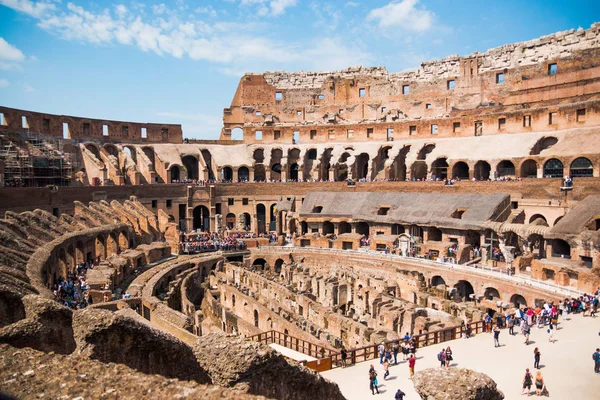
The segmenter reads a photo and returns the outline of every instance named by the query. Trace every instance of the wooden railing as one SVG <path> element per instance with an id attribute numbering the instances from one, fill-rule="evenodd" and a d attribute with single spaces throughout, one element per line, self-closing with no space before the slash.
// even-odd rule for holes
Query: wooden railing
<path id="1" fill-rule="evenodd" d="M 277 331 L 272 330 L 248 337 L 252 340 L 268 345 L 274 343 L 310 356 L 318 359 L 317 360 L 305 362 L 304 366 L 320 372 L 340 367 L 342 362 L 341 353 Z M 416 348 L 420 348 L 444 342 L 461 338 L 465 330 L 464 324 L 413 336 L 416 344 Z M 347 350 L 346 364 L 351 365 L 370 360 L 379 358 L 378 348 L 379 344 L 374 344 L 349 350 Z M 484 331 L 485 325 L 485 321 L 477 321 L 470 324 L 471 330 L 471 335 L 480 333 Z M 386 345 L 400 344 L 403 340 L 385 341 Z"/>

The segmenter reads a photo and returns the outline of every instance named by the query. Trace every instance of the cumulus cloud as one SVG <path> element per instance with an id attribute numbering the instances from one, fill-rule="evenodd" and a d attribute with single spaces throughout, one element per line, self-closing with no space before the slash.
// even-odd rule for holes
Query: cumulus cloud
<path id="1" fill-rule="evenodd" d="M 5 79 L 0 79 L 0 88 L 4 88 L 8 86 L 9 86 L 9 81 Z"/>
<path id="2" fill-rule="evenodd" d="M 372 21 L 377 21 L 380 28 L 385 28 L 396 27 L 410 31 L 422 32 L 431 28 L 433 23 L 434 15 L 432 12 L 423 8 L 417 8 L 419 0 L 395 0 L 382 7 L 371 10 L 367 16 L 367 20 Z"/>
<path id="3" fill-rule="evenodd" d="M 56 9 L 55 5 L 49 2 L 45 1 L 39 1 L 35 2 L 28 0 L 0 0 L 0 4 L 8 7 L 36 18 L 40 18 L 47 13 Z"/>
<path id="4" fill-rule="evenodd" d="M 20 62 L 25 60 L 25 56 L 19 49 L 7 42 L 4 38 L 0 37 L 0 59 L 12 62 Z"/>
<path id="5" fill-rule="evenodd" d="M 260 16 L 279 16 L 285 13 L 286 9 L 297 5 L 297 0 L 241 0 L 240 5 L 243 6 L 253 6 L 257 7 L 257 14 Z"/>

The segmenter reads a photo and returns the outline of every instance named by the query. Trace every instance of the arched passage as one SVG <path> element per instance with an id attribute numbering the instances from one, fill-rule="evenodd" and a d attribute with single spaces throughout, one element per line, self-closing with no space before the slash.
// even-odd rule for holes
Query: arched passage
<path id="1" fill-rule="evenodd" d="M 226 182 L 231 182 L 233 179 L 233 171 L 231 167 L 227 166 L 228 167 L 224 167 L 221 172 L 221 179 Z"/>
<path id="2" fill-rule="evenodd" d="M 250 179 L 250 175 L 249 170 L 247 167 L 243 166 L 238 169 L 238 181 L 243 182 L 248 182 Z"/>
<path id="3" fill-rule="evenodd" d="M 484 294 L 484 298 L 491 301 L 498 300 L 500 299 L 500 295 L 497 289 L 496 289 L 492 287 L 489 287 L 485 289 Z"/>
<path id="4" fill-rule="evenodd" d="M 497 177 L 515 176 L 515 167 L 513 163 L 509 160 L 502 160 L 497 166 Z"/>
<path id="5" fill-rule="evenodd" d="M 289 173 L 289 177 L 288 179 L 293 181 L 297 181 L 299 176 L 298 172 L 299 168 L 298 164 L 297 163 L 293 163 L 290 167 Z"/>
<path id="6" fill-rule="evenodd" d="M 128 248 L 129 241 L 128 240 L 127 234 L 125 231 L 121 231 L 118 236 L 118 244 L 120 252 L 127 250 Z"/>
<path id="7" fill-rule="evenodd" d="M 170 169 L 171 182 L 176 182 L 180 180 L 181 180 L 181 174 L 179 166 L 175 165 L 172 165 Z"/>
<path id="8" fill-rule="evenodd" d="M 201 205 L 193 208 L 193 229 L 196 230 L 206 231 L 210 231 L 210 210 L 205 206 Z"/>
<path id="9" fill-rule="evenodd" d="M 334 224 L 329 221 L 325 221 L 323 224 L 323 235 L 333 234 L 334 232 Z"/>
<path id="10" fill-rule="evenodd" d="M 235 214 L 231 213 L 228 213 L 226 216 L 226 224 L 227 228 L 231 230 L 235 228 L 236 222 L 236 218 Z"/>
<path id="11" fill-rule="evenodd" d="M 431 277 L 431 287 L 436 287 L 442 285 L 446 285 L 446 283 L 444 279 L 440 276 L 438 275 Z"/>
<path id="12" fill-rule="evenodd" d="M 123 152 L 137 164 L 137 156 L 135 148 L 132 146 L 124 146 L 123 148 Z"/>
<path id="13" fill-rule="evenodd" d="M 263 271 L 268 268 L 268 264 L 266 260 L 263 258 L 258 258 L 253 261 L 252 266 L 257 270 Z"/>
<path id="14" fill-rule="evenodd" d="M 304 235 L 308 233 L 308 225 L 306 221 L 301 221 L 300 225 L 301 227 L 301 235 Z"/>
<path id="15" fill-rule="evenodd" d="M 115 234 L 114 233 L 110 233 L 107 238 L 107 255 L 119 254 L 119 251 Z"/>
<path id="16" fill-rule="evenodd" d="M 100 152 L 97 146 L 91 143 L 89 143 L 85 145 L 86 149 L 92 153 L 98 160 L 102 160 L 100 154 Z"/>
<path id="17" fill-rule="evenodd" d="M 266 181 L 266 177 L 265 166 L 262 164 L 256 164 L 254 167 L 254 181 L 257 182 L 261 182 Z"/>
<path id="18" fill-rule="evenodd" d="M 591 161 L 587 158 L 583 157 L 579 157 L 572 162 L 570 166 L 570 177 L 593 177 L 593 165 Z"/>
<path id="19" fill-rule="evenodd" d="M 87 260 L 85 258 L 84 246 L 82 242 L 78 241 L 76 244 L 75 253 L 75 263 L 80 264 Z"/>
<path id="20" fill-rule="evenodd" d="M 469 167 L 467 163 L 461 161 L 455 163 L 452 169 L 452 177 L 456 179 L 468 180 L 469 178 Z"/>
<path id="21" fill-rule="evenodd" d="M 265 233 L 266 231 L 266 209 L 265 205 L 261 204 L 257 204 L 256 208 L 257 222 L 258 233 Z"/>
<path id="22" fill-rule="evenodd" d="M 154 150 L 150 147 L 143 147 L 142 150 L 144 154 L 149 160 L 151 164 L 152 170 L 156 169 L 155 168 L 155 155 Z"/>
<path id="23" fill-rule="evenodd" d="M 367 177 L 368 172 L 369 156 L 367 153 L 361 153 L 356 159 L 355 163 L 356 167 L 356 179 L 366 179 Z"/>
<path id="24" fill-rule="evenodd" d="M 356 232 L 368 238 L 369 237 L 370 229 L 368 223 L 364 222 L 359 222 L 356 227 Z"/>
<path id="25" fill-rule="evenodd" d="M 563 163 L 559 159 L 553 158 L 547 161 L 546 161 L 544 165 L 543 170 L 544 177 L 555 178 L 562 178 L 564 171 Z"/>
<path id="26" fill-rule="evenodd" d="M 522 295 L 518 294 L 513 294 L 510 299 L 510 303 L 514 305 L 514 307 L 519 308 L 522 306 L 527 306 L 527 303 L 525 299 Z"/>
<path id="27" fill-rule="evenodd" d="M 338 234 L 351 233 L 351 226 L 349 223 L 345 222 L 340 222 L 338 225 Z"/>
<path id="28" fill-rule="evenodd" d="M 403 225 L 397 224 L 393 224 L 391 227 L 391 231 L 392 235 L 399 235 L 403 233 L 405 233 L 405 229 Z"/>
<path id="29" fill-rule="evenodd" d="M 548 223 L 546 219 L 543 215 L 539 214 L 535 214 L 530 217 L 529 222 L 531 224 L 538 220 L 542 220 L 537 222 L 536 223 L 536 224 L 546 226 L 548 226 Z"/>
<path id="30" fill-rule="evenodd" d="M 525 161 L 521 164 L 520 173 L 520 177 L 523 178 L 535 178 L 537 177 L 537 173 L 538 165 L 536 161 L 530 159 Z"/>
<path id="31" fill-rule="evenodd" d="M 474 293 L 474 290 L 472 286 L 469 281 L 464 280 L 460 280 L 454 287 L 456 290 L 456 297 L 460 299 L 462 301 L 470 301 L 471 299 L 471 295 L 475 294 Z"/>
<path id="32" fill-rule="evenodd" d="M 101 258 L 99 259 L 104 260 L 106 257 L 106 248 L 105 241 L 104 237 L 101 235 L 95 238 L 95 256 Z"/>
<path id="33" fill-rule="evenodd" d="M 490 177 L 490 173 L 491 169 L 490 164 L 485 161 L 479 161 L 475 164 L 474 169 L 474 178 L 479 181 L 484 180 L 488 180 Z"/>
<path id="34" fill-rule="evenodd" d="M 423 161 L 416 161 L 412 164 L 411 169 L 411 175 L 414 181 L 415 180 L 421 180 L 427 177 L 427 164 Z"/>
<path id="35" fill-rule="evenodd" d="M 119 155 L 118 151 L 116 147 L 117 146 L 115 146 L 111 144 L 105 144 L 104 147 L 108 154 L 114 156 L 118 161 Z"/>
<path id="36" fill-rule="evenodd" d="M 434 227 L 430 227 L 428 230 L 428 241 L 442 241 L 442 231 L 438 228 Z"/>
<path id="37" fill-rule="evenodd" d="M 446 158 L 438 158 L 433 162 L 431 167 L 432 177 L 434 179 L 440 179 L 442 180 L 447 179 L 448 175 L 448 168 L 449 166 Z"/>
<path id="38" fill-rule="evenodd" d="M 284 263 L 284 261 L 280 258 L 276 260 L 275 265 L 275 271 L 277 274 L 281 273 L 282 267 Z"/>
<path id="39" fill-rule="evenodd" d="M 250 230 L 251 224 L 251 217 L 249 213 L 243 213 L 242 215 L 244 227 L 245 230 Z"/>
<path id="40" fill-rule="evenodd" d="M 198 160 L 195 156 L 189 155 L 182 157 L 182 162 L 184 167 L 187 172 L 187 174 L 186 178 L 189 179 L 193 180 L 197 180 L 199 175 L 198 173 L 199 165 Z"/>
<path id="41" fill-rule="evenodd" d="M 58 260 L 59 258 L 59 274 L 62 278 L 66 279 L 68 271 L 67 261 L 66 256 L 66 251 L 62 247 L 59 251 Z"/>

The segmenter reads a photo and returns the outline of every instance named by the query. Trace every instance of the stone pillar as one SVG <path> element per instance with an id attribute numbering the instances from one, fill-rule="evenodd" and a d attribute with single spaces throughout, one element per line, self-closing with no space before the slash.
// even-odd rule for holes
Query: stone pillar
<path id="1" fill-rule="evenodd" d="M 254 168 L 249 168 L 249 182 L 254 182 Z"/>
<path id="2" fill-rule="evenodd" d="M 332 166 L 330 169 L 329 167 L 328 174 L 328 180 L 330 181 L 334 179 L 335 175 L 335 170 Z"/>
<path id="3" fill-rule="evenodd" d="M 302 167 L 299 166 L 298 173 L 298 181 L 302 181 L 304 179 L 304 175 Z"/>

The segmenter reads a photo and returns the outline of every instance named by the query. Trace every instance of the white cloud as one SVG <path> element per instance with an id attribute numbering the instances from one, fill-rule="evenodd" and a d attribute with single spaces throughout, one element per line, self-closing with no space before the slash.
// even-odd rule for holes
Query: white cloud
<path id="1" fill-rule="evenodd" d="M 0 0 L 0 4 L 8 7 L 36 18 L 40 18 L 48 12 L 56 9 L 55 5 L 45 1 L 34 2 L 29 0 Z"/>
<path id="2" fill-rule="evenodd" d="M 34 88 L 30 85 L 26 83 L 25 83 L 23 84 L 22 85 L 23 90 L 25 93 L 29 93 L 34 91 Z"/>
<path id="3" fill-rule="evenodd" d="M 24 61 L 25 57 L 23 53 L 19 49 L 12 45 L 7 42 L 4 38 L 0 37 L 0 59 L 9 61 L 14 62 L 19 62 Z"/>
<path id="4" fill-rule="evenodd" d="M 5 79 L 0 79 L 0 88 L 4 88 L 9 86 L 9 81 Z"/>
<path id="5" fill-rule="evenodd" d="M 358 7 L 360 3 L 352 1 L 349 1 L 345 3 L 345 6 L 348 7 Z"/>
<path id="6" fill-rule="evenodd" d="M 424 8 L 417 8 L 418 0 L 395 0 L 382 7 L 372 10 L 367 16 L 367 20 L 372 21 L 378 21 L 379 28 L 385 28 L 396 27 L 410 31 L 425 31 L 431 28 L 434 18 L 434 14 Z"/>
<path id="7" fill-rule="evenodd" d="M 287 8 L 295 6 L 297 4 L 297 0 L 272 0 L 270 3 L 271 9 L 271 13 L 273 16 L 277 16 L 283 14 Z"/>
<path id="8" fill-rule="evenodd" d="M 127 15 L 128 11 L 127 7 L 121 4 L 115 6 L 115 11 L 117 15 L 120 19 L 122 19 Z"/>
<path id="9" fill-rule="evenodd" d="M 240 5 L 243 6 L 257 6 L 257 16 L 279 16 L 285 13 L 286 9 L 297 5 L 297 0 L 241 0 Z"/>
<path id="10" fill-rule="evenodd" d="M 200 7 L 195 10 L 196 13 L 202 14 L 206 14 L 210 16 L 211 17 L 217 17 L 217 11 L 211 6 L 213 5 L 209 5 L 205 7 Z"/>

